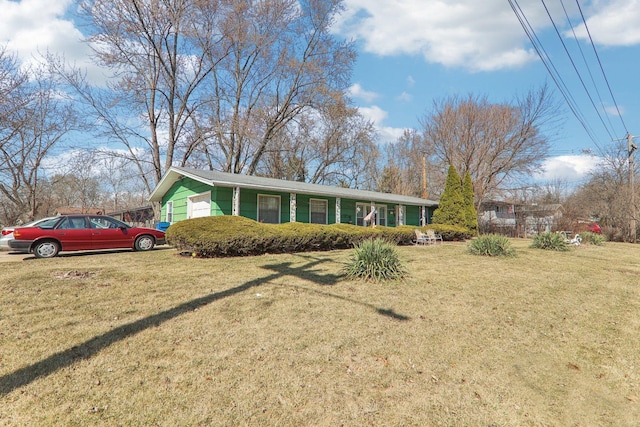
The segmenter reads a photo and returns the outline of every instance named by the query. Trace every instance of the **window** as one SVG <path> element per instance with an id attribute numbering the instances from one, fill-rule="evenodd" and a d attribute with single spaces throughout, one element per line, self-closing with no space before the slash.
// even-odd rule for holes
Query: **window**
<path id="1" fill-rule="evenodd" d="M 168 201 L 166 205 L 166 222 L 167 222 L 171 223 L 173 220 L 173 201 Z"/>
<path id="2" fill-rule="evenodd" d="M 371 211 L 371 205 L 369 204 L 357 203 L 356 206 L 356 225 L 361 226 L 366 226 L 371 224 L 371 222 L 369 221 L 365 221 L 364 219 Z"/>
<path id="3" fill-rule="evenodd" d="M 370 204 L 356 203 L 356 225 L 363 226 L 369 226 L 373 224 L 387 226 L 387 205 L 375 205 L 375 212 L 370 217 L 369 215 L 372 211 L 372 207 Z"/>
<path id="4" fill-rule="evenodd" d="M 328 204 L 327 200 L 310 199 L 309 203 L 310 213 L 310 223 L 317 224 L 327 224 L 328 220 Z"/>
<path id="5" fill-rule="evenodd" d="M 387 207 L 385 206 L 376 206 L 376 212 L 375 217 L 376 221 L 376 225 L 387 226 Z"/>
<path id="6" fill-rule="evenodd" d="M 276 224 L 280 224 L 280 196 L 262 195 L 258 195 L 258 213 L 257 217 L 259 222 Z"/>
<path id="7" fill-rule="evenodd" d="M 58 229 L 84 229 L 88 228 L 84 217 L 66 217 L 61 223 L 58 227 Z"/>
<path id="8" fill-rule="evenodd" d="M 90 217 L 91 228 L 100 229 L 108 229 L 127 228 L 125 224 L 119 221 L 114 218 L 106 217 Z"/>

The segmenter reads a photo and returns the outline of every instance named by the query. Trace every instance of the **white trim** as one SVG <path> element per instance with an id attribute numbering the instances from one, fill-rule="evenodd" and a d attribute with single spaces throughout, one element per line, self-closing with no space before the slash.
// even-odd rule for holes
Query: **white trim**
<path id="1" fill-rule="evenodd" d="M 167 201 L 165 208 L 165 221 L 171 223 L 173 222 L 173 208 L 174 202 L 174 200 Z"/>
<path id="2" fill-rule="evenodd" d="M 296 193 L 290 193 L 290 222 L 296 222 L 296 216 L 297 204 Z"/>
<path id="3" fill-rule="evenodd" d="M 232 202 L 232 215 L 237 216 L 241 215 L 240 214 L 240 187 L 236 186 L 233 187 Z"/>

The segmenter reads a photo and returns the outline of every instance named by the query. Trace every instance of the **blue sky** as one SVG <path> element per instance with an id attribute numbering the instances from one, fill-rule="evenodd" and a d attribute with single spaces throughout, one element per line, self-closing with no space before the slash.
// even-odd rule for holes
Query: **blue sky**
<path id="1" fill-rule="evenodd" d="M 418 118 L 429 112 L 434 102 L 452 95 L 487 95 L 492 102 L 508 102 L 532 89 L 538 88 L 546 82 L 555 90 L 555 85 L 533 48 L 507 0 L 345 0 L 346 10 L 334 27 L 336 35 L 354 40 L 359 52 L 352 79 L 351 96 L 364 115 L 374 121 L 383 141 L 392 142 L 405 128 L 418 128 Z M 578 184 L 597 162 L 597 157 L 585 155 L 582 150 L 591 150 L 598 157 L 612 144 L 611 137 L 623 138 L 627 130 L 640 136 L 640 81 L 637 68 L 640 61 L 640 0 L 545 0 L 518 0 L 518 4 L 553 62 L 590 129 L 589 135 L 567 107 L 561 95 L 556 93 L 565 108 L 564 124 L 557 134 L 550 135 L 552 157 L 547 162 L 547 172 L 540 180 L 559 178 Z M 79 64 L 87 63 L 88 49 L 81 41 L 82 33 L 68 17 L 74 5 L 74 0 L 0 0 L 0 41 L 26 61 L 47 50 L 64 53 L 66 58 Z M 609 129 L 605 128 L 580 83 L 545 8 L 545 4 L 586 83 Z M 616 103 L 612 99 L 580 18 L 578 3 L 585 18 Z M 587 59 L 588 69 L 584 66 L 562 6 L 566 9 Z M 622 124 L 615 107 L 620 111 L 626 128 Z M 98 73 L 96 69 L 89 66 L 89 73 Z M 596 88 L 602 99 L 602 106 L 596 95 Z M 590 82 L 589 69 L 596 84 Z"/>

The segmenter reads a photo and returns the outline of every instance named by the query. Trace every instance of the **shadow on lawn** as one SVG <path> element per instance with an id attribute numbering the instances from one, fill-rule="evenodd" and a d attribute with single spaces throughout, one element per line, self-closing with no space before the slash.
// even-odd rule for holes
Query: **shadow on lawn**
<path id="1" fill-rule="evenodd" d="M 5 395 L 40 378 L 52 374 L 58 370 L 71 365 L 79 359 L 87 359 L 113 344 L 152 327 L 156 327 L 181 315 L 224 298 L 229 297 L 276 279 L 286 276 L 294 276 L 323 285 L 335 284 L 339 276 L 330 274 L 324 275 L 316 273 L 312 268 L 326 261 L 322 259 L 315 259 L 299 267 L 292 267 L 290 263 L 277 264 L 264 267 L 275 272 L 267 276 L 250 281 L 238 286 L 191 300 L 168 310 L 118 327 L 88 340 L 78 345 L 52 355 L 47 358 L 6 375 L 0 377 L 0 395 Z M 405 316 L 400 316 L 389 310 L 377 308 L 365 303 L 382 315 L 406 320 Z M 321 292 L 347 301 L 363 304 L 359 302 L 335 295 Z"/>

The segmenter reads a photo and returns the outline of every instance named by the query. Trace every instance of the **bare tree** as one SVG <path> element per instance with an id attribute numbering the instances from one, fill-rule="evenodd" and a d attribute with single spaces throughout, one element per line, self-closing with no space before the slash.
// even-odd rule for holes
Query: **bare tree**
<path id="1" fill-rule="evenodd" d="M 326 118 L 326 109 L 344 104 L 343 94 L 347 88 L 355 53 L 351 44 L 337 41 L 330 33 L 330 28 L 336 15 L 342 10 L 342 0 L 313 0 L 302 2 L 294 0 L 271 0 L 252 2 L 237 0 L 228 3 L 223 20 L 225 45 L 228 45 L 228 55 L 221 59 L 211 56 L 210 61 L 216 64 L 213 74 L 211 93 L 211 111 L 207 113 L 208 125 L 200 130 L 207 142 L 202 149 L 211 168 L 236 173 L 254 174 L 264 167 L 263 158 L 280 149 L 276 141 L 281 142 L 309 124 L 309 119 L 318 111 Z M 314 173 L 312 182 L 322 179 Z M 321 119 L 317 126 L 325 126 Z M 347 113 L 346 118 L 355 116 Z"/>
<path id="2" fill-rule="evenodd" d="M 589 220 L 594 219 L 599 220 L 609 240 L 632 240 L 629 224 L 630 215 L 629 208 L 629 166 L 626 140 L 610 147 L 603 158 L 602 162 L 596 170 L 591 173 L 589 181 L 577 189 L 565 202 L 565 208 L 573 219 Z"/>
<path id="3" fill-rule="evenodd" d="M 0 47 L 0 148 L 12 140 L 18 130 L 15 124 L 15 116 L 19 110 L 25 106 L 29 99 L 25 95 L 25 89 L 27 85 L 29 77 L 27 71 L 21 70 L 16 56 L 7 51 L 6 47 Z M 0 169 L 6 168 L 7 166 L 3 159 L 0 159 Z"/>
<path id="4" fill-rule="evenodd" d="M 116 149 L 111 153 L 116 157 L 124 158 L 135 164 L 147 190 L 151 191 L 166 169 L 175 163 L 185 165 L 195 146 L 201 143 L 196 132 L 197 110 L 208 96 L 202 88 L 204 80 L 210 75 L 215 64 L 209 57 L 213 51 L 220 55 L 219 35 L 214 32 L 218 2 L 199 0 L 86 0 L 79 4 L 92 24 L 88 27 L 92 32 L 87 41 L 93 49 L 96 62 L 111 73 L 104 87 L 94 85 L 80 69 L 68 69 L 66 64 L 58 63 L 57 70 L 80 95 L 94 119 L 94 125 L 102 131 L 98 134 L 107 141 L 125 147 L 126 153 Z"/>
<path id="5" fill-rule="evenodd" d="M 516 99 L 513 104 L 491 104 L 486 97 L 476 97 L 470 96 L 465 99 L 452 97 L 440 102 L 436 102 L 432 113 L 420 120 L 424 131 L 424 150 L 429 153 L 434 160 L 446 164 L 454 165 L 461 175 L 469 172 L 473 180 L 477 209 L 486 195 L 498 189 L 504 183 L 528 177 L 540 169 L 542 162 L 548 155 L 549 144 L 546 136 L 542 133 L 542 129 L 553 130 L 558 114 L 558 104 L 554 102 L 546 86 L 538 90 L 529 92 L 524 98 Z"/>
<path id="6" fill-rule="evenodd" d="M 392 187 L 393 193 L 419 197 L 425 196 L 425 180 L 426 182 L 426 197 L 433 197 L 439 195 L 443 190 L 447 173 L 448 165 L 432 157 L 425 147 L 423 138 L 415 129 L 407 129 L 397 141 L 386 146 L 386 156 L 390 170 L 397 169 Z"/>
<path id="7" fill-rule="evenodd" d="M 14 86 L 11 97 L 15 98 L 10 111 L 6 111 L 1 120 L 3 139 L 0 149 L 0 192 L 7 203 L 14 207 L 13 212 L 31 220 L 39 213 L 40 195 L 40 185 L 43 180 L 43 162 L 68 135 L 78 128 L 77 114 L 72 103 L 58 88 L 56 81 L 49 72 L 46 65 L 40 65 L 32 68 L 19 70 L 16 68 L 8 70 L 9 84 Z"/>
<path id="8" fill-rule="evenodd" d="M 266 151 L 260 164 L 258 171 L 262 175 L 296 180 L 328 185 L 347 185 L 351 187 L 370 186 L 376 175 L 376 168 L 379 152 L 375 140 L 377 136 L 373 124 L 360 115 L 357 109 L 348 106 L 342 101 L 332 104 L 323 106 L 319 109 L 310 110 L 298 116 L 294 125 L 289 125 L 273 139 L 270 149 Z"/>
<path id="9" fill-rule="evenodd" d="M 241 0 L 85 0 L 80 5 L 91 23 L 88 41 L 94 50 L 96 61 L 112 74 L 105 87 L 92 86 L 78 69 L 68 73 L 62 63 L 58 68 L 90 108 L 103 138 L 126 148 L 126 154 L 114 149 L 112 154 L 123 157 L 135 163 L 148 191 L 152 190 L 168 167 L 174 164 L 196 166 L 238 173 L 256 174 L 263 158 L 277 139 L 291 130 L 287 129 L 305 110 L 316 108 L 340 99 L 347 86 L 355 54 L 351 44 L 337 41 L 329 31 L 335 17 L 342 9 L 342 0 L 315 0 L 300 2 L 293 0 L 267 0 L 252 2 Z"/>

